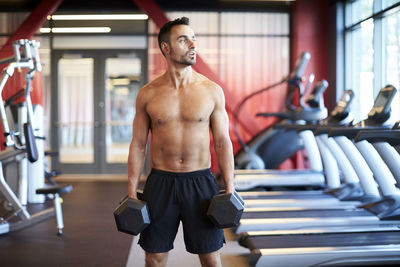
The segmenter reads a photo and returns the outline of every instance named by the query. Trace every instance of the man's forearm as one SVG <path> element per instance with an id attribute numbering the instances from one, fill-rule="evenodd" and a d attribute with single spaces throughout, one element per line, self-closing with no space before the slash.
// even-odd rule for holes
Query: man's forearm
<path id="1" fill-rule="evenodd" d="M 231 144 L 230 140 L 222 140 L 224 141 L 216 142 L 215 145 L 215 150 L 219 167 L 221 173 L 226 187 L 226 193 L 232 193 L 234 189 L 233 179 L 234 177 L 234 164 L 232 144 Z"/>
<path id="2" fill-rule="evenodd" d="M 129 197 L 136 198 L 136 193 L 138 184 L 144 163 L 145 153 L 145 146 L 143 147 L 139 147 L 132 144 L 131 145 L 129 150 L 128 165 L 128 193 Z"/>

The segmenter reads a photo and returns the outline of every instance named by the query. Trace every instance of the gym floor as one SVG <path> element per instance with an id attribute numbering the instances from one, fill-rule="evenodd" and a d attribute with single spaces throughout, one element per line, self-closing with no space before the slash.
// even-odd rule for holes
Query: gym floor
<path id="1" fill-rule="evenodd" d="M 20 267 L 31 266 L 118 266 L 137 267 L 144 266 L 144 253 L 137 244 L 137 237 L 133 238 L 127 234 L 119 233 L 116 229 L 112 213 L 118 202 L 126 193 L 127 182 L 72 182 L 74 189 L 70 194 L 63 196 L 64 201 L 63 205 L 64 225 L 64 236 L 56 237 L 56 223 L 55 218 L 48 220 L 20 231 L 0 236 L 0 263 L 1 267 L 16 266 Z M 224 266 L 237 267 L 248 266 L 247 255 L 249 251 L 239 246 L 230 230 L 225 231 L 227 243 L 221 251 L 222 262 Z M 167 266 L 180 266 L 195 267 L 200 266 L 198 256 L 185 252 L 182 233 L 180 229 L 174 244 L 175 248 L 170 252 Z M 36 203 L 32 209 L 43 209 L 45 205 Z"/>

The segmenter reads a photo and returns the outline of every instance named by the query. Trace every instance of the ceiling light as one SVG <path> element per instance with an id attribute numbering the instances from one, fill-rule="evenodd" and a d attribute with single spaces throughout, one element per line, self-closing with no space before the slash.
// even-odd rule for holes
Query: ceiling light
<path id="1" fill-rule="evenodd" d="M 85 15 L 53 15 L 48 17 L 48 19 L 57 20 L 147 20 L 148 18 L 149 17 L 145 14 L 89 14 Z"/>
<path id="2" fill-rule="evenodd" d="M 51 33 L 49 32 L 58 33 L 108 33 L 112 30 L 111 29 L 110 27 L 58 27 L 56 28 L 40 28 L 40 32 L 43 33 Z"/>
<path id="3" fill-rule="evenodd" d="M 43 33 L 50 33 L 51 31 L 51 29 L 49 28 L 40 28 L 40 32 Z"/>
<path id="4" fill-rule="evenodd" d="M 129 78 L 115 78 L 113 79 L 112 80 L 112 84 L 115 85 L 129 85 L 131 81 Z"/>

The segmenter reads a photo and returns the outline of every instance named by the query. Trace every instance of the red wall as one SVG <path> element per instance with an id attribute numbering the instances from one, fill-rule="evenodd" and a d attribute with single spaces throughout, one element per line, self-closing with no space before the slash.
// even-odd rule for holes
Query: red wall
<path id="1" fill-rule="evenodd" d="M 311 59 L 307 66 L 304 75 L 307 76 L 311 73 L 314 73 L 316 82 L 322 79 L 328 80 L 329 62 L 328 52 L 329 46 L 328 36 L 329 12 L 328 8 L 329 4 L 329 0 L 296 0 L 292 7 L 291 14 L 291 52 L 292 56 L 291 65 L 293 68 L 298 57 L 302 52 L 307 51 L 311 53 Z M 293 159 L 292 164 L 286 161 L 282 168 L 297 168 L 301 169 L 305 168 L 304 160 L 302 154 L 299 152 Z M 329 103 L 327 102 L 328 90 L 335 90 L 336 88 L 327 87 L 329 88 L 324 92 L 325 104 Z"/>
<path id="2" fill-rule="evenodd" d="M 329 50 L 328 49 L 329 44 L 328 39 L 328 26 L 329 22 L 328 17 L 328 10 L 329 0 L 296 0 L 292 6 L 291 33 L 292 33 L 291 44 L 292 59 L 291 66 L 294 67 L 296 59 L 303 51 L 307 51 L 311 53 L 311 59 L 307 66 L 305 73 L 307 76 L 311 73 L 315 73 L 315 82 L 324 79 L 328 80 L 329 61 L 328 54 Z M 335 88 L 328 88 L 325 92 L 325 96 L 327 96 L 327 90 L 335 90 Z"/>
<path id="3" fill-rule="evenodd" d="M 28 71 L 24 69 L 20 71 L 16 70 L 15 71 L 13 76 L 9 78 L 4 89 L 2 93 L 3 100 L 5 100 L 14 94 L 21 89 L 24 88 L 26 83 L 25 78 L 25 73 Z M 32 82 L 31 95 L 31 99 L 33 104 L 39 104 L 43 106 L 43 76 L 41 72 L 36 72 L 34 78 Z M 25 98 L 20 98 L 18 102 L 23 102 Z"/>

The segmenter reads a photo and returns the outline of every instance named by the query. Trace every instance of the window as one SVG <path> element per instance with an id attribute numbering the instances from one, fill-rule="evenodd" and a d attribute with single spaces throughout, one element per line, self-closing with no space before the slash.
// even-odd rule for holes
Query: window
<path id="1" fill-rule="evenodd" d="M 357 0 L 355 1 L 348 1 L 345 6 L 345 27 L 344 31 L 345 43 L 345 83 L 346 89 L 352 89 L 355 93 L 355 100 L 353 106 L 354 110 L 355 120 L 358 121 L 366 118 L 368 112 L 373 105 L 373 101 L 380 89 L 389 83 L 398 89 L 400 88 L 400 0 Z M 392 105 L 393 116 L 396 120 L 400 119 L 400 108 L 399 91 Z"/>

